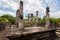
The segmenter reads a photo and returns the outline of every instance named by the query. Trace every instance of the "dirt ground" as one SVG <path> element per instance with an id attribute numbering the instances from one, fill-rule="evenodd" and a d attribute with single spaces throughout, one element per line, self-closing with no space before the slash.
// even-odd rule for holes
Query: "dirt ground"
<path id="1" fill-rule="evenodd" d="M 0 40 L 8 40 L 6 37 L 7 33 L 8 35 L 9 29 L 8 28 L 4 29 L 6 30 L 0 31 Z"/>

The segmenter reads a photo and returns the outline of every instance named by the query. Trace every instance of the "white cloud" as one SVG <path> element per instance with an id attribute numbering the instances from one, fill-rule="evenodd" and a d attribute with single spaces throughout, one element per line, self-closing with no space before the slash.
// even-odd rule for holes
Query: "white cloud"
<path id="1" fill-rule="evenodd" d="M 0 10 L 0 16 L 4 14 L 6 14 L 6 12 Z"/>
<path id="2" fill-rule="evenodd" d="M 17 15 L 13 12 L 8 12 L 7 10 L 7 12 L 0 10 L 0 16 L 4 14 L 9 14 L 15 17 Z"/>
<path id="3" fill-rule="evenodd" d="M 39 10 L 40 12 L 45 13 L 45 8 L 48 6 L 49 6 L 51 11 L 50 12 L 55 11 L 57 8 L 56 8 L 57 7 L 57 1 L 56 0 L 31 0 L 29 1 L 29 0 L 23 0 L 24 1 L 24 3 L 26 3 L 26 4 L 24 4 L 24 10 L 28 10 L 30 12 L 34 13 L 34 11 L 36 11 Z M 27 3 L 26 2 L 27 2 Z"/>
<path id="4" fill-rule="evenodd" d="M 46 7 L 49 6 L 50 8 L 50 12 L 53 17 L 52 13 L 54 13 L 55 13 L 57 9 L 58 3 L 57 5 L 57 0 L 23 0 L 24 4 L 24 11 L 25 13 L 27 9 L 28 13 L 34 13 L 35 15 L 35 13 L 38 9 L 39 13 L 43 13 L 43 15 L 41 16 L 45 15 Z M 0 6 L 2 3 L 3 7 L 8 8 L 6 7 L 11 7 L 12 9 L 16 11 L 19 7 L 19 1 L 21 0 L 0 0 Z M 9 12 L 12 16 L 14 14 L 15 15 L 17 13 L 13 13 L 8 11 L 8 14 Z M 57 14 L 59 18 L 60 16 L 58 15 L 59 13 L 58 13 L 53 16 L 57 16 Z M 55 12 L 54 12 L 54 11 L 55 11 Z"/>
<path id="5" fill-rule="evenodd" d="M 42 11 L 44 14 L 45 9 L 46 8 L 42 6 L 42 3 L 41 5 L 39 0 L 29 0 L 31 1 L 26 0 L 23 2 L 25 3 L 25 1 L 29 2 L 27 4 L 24 4 L 24 9 L 24 10 L 28 10 L 29 12 L 30 14 L 30 12 L 33 13 L 36 11 Z"/>
<path id="6" fill-rule="evenodd" d="M 57 12 L 50 13 L 51 18 L 52 17 L 56 17 L 56 18 L 60 17 L 60 11 L 55 11 Z"/>
<path id="7" fill-rule="evenodd" d="M 17 3 L 13 0 L 0 0 L 0 5 L 4 7 L 5 8 L 10 7 L 15 10 L 19 9 L 18 8 L 18 3 Z"/>

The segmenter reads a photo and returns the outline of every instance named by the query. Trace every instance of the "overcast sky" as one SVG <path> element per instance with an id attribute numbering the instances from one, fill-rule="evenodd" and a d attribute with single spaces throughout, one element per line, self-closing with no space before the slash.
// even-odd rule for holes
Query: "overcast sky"
<path id="1" fill-rule="evenodd" d="M 24 9 L 23 7 L 24 11 L 23 9 L 24 14 L 23 12 L 24 16 L 24 19 L 26 15 L 30 13 L 33 13 L 35 16 L 37 9 L 39 12 L 39 17 L 43 17 L 46 13 L 45 13 L 47 5 L 50 9 L 50 13 L 49 13 L 51 17 L 56 17 L 56 18 L 60 17 L 60 0 L 23 0 L 24 4 Z M 0 0 L 0 15 L 6 14 L 10 14 L 14 16 L 16 16 L 16 11 L 19 7 L 19 1 L 21 0 Z"/>

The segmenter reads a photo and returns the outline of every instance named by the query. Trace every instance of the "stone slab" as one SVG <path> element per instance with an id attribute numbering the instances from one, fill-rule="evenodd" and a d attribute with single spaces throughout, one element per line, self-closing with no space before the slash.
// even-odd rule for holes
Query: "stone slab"
<path id="1" fill-rule="evenodd" d="M 25 35 L 35 33 L 40 32 L 44 32 L 53 30 L 57 30 L 54 28 L 50 28 L 38 27 L 26 27 L 23 31 L 23 32 L 18 31 L 9 33 L 7 36 L 17 35 L 21 36 L 19 35 Z"/>

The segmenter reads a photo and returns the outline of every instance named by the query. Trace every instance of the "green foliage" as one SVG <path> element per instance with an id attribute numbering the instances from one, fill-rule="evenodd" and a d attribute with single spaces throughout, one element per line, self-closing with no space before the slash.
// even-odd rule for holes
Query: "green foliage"
<path id="1" fill-rule="evenodd" d="M 4 23 L 8 23 L 9 22 L 7 18 L 1 17 L 0 18 L 0 23 L 3 22 Z"/>
<path id="2" fill-rule="evenodd" d="M 34 25 L 36 24 L 36 20 L 35 18 L 32 22 L 33 26 Z"/>
<path id="3" fill-rule="evenodd" d="M 60 18 L 52 18 L 54 17 L 50 18 L 50 22 L 54 24 L 58 24 L 56 25 L 60 24 Z"/>
<path id="4" fill-rule="evenodd" d="M 52 24 L 56 23 L 56 18 L 52 18 L 54 17 L 50 18 L 50 23 L 54 23 Z"/>
<path id="5" fill-rule="evenodd" d="M 7 25 L 9 23 L 8 19 L 0 16 L 0 30 L 4 29 L 6 27 L 6 23 Z"/>
<path id="6" fill-rule="evenodd" d="M 9 23 L 10 23 L 14 24 L 16 20 L 15 21 L 15 17 L 14 17 L 9 14 L 6 14 L 2 15 L 2 17 L 8 19 Z"/>
<path id="7" fill-rule="evenodd" d="M 9 23 L 14 24 L 15 24 L 15 17 L 14 17 L 9 14 L 5 14 L 1 16 L 0 17 L 0 30 L 4 29 L 7 25 L 7 24 L 11 24 Z"/>
<path id="8" fill-rule="evenodd" d="M 60 25 L 60 18 L 57 18 L 56 21 L 57 24 Z"/>
<path id="9" fill-rule="evenodd" d="M 46 23 L 46 16 L 44 16 L 41 20 L 40 22 L 42 23 Z"/>

